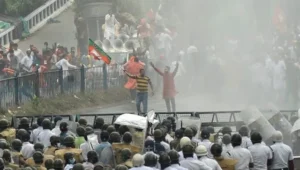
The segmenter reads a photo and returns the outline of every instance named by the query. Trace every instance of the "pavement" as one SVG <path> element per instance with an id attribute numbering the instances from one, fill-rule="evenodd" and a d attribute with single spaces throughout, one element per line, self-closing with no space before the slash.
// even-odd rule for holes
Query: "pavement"
<path id="1" fill-rule="evenodd" d="M 40 51 L 43 47 L 44 42 L 48 42 L 50 47 L 51 46 L 56 42 L 64 46 L 68 47 L 69 50 L 71 46 L 72 47 L 76 47 L 77 45 L 77 41 L 75 37 L 75 32 L 76 28 L 74 24 L 74 13 L 70 7 L 56 18 L 54 18 L 60 22 L 58 23 L 54 23 L 48 24 L 43 27 L 39 30 L 26 39 L 18 43 L 19 44 L 19 48 L 23 50 L 24 52 L 28 49 L 31 44 L 36 46 Z"/>

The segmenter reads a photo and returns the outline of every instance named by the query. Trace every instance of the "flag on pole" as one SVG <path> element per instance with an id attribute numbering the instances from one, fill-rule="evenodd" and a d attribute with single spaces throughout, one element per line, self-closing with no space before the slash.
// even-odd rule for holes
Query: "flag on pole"
<path id="1" fill-rule="evenodd" d="M 88 49 L 89 55 L 93 56 L 95 60 L 103 60 L 106 64 L 110 64 L 111 60 L 111 57 L 107 54 L 104 52 L 104 50 L 99 47 L 93 40 L 89 39 L 89 47 Z"/>

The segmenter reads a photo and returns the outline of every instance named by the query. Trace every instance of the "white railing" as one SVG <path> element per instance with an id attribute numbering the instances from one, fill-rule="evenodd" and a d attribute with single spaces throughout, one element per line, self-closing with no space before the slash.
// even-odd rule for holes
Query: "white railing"
<path id="1" fill-rule="evenodd" d="M 74 0 L 49 0 L 42 6 L 35 10 L 23 19 L 28 23 L 24 24 L 29 28 L 24 28 L 24 29 L 29 31 L 30 35 L 36 31 L 45 25 L 49 19 L 54 18 L 57 16 L 66 9 L 72 5 L 73 1 Z M 17 39 L 20 37 L 14 37 L 13 34 L 14 29 L 15 31 L 15 26 L 13 26 L 1 33 L 0 34 L 0 42 L 2 46 L 9 44 L 9 42 Z"/>

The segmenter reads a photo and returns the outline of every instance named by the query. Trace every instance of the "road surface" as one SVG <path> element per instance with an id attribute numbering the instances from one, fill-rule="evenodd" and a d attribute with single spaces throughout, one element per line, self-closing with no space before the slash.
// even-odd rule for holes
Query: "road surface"
<path id="1" fill-rule="evenodd" d="M 68 47 L 69 50 L 71 46 L 72 47 L 76 47 L 77 41 L 75 38 L 74 14 L 71 8 L 70 8 L 61 14 L 56 18 L 60 23 L 54 23 L 45 25 L 45 26 L 33 34 L 28 38 L 18 43 L 19 44 L 19 48 L 23 50 L 24 52 L 28 49 L 31 44 L 36 46 L 40 51 L 43 47 L 44 42 L 48 42 L 49 46 L 56 42 L 64 46 Z"/>

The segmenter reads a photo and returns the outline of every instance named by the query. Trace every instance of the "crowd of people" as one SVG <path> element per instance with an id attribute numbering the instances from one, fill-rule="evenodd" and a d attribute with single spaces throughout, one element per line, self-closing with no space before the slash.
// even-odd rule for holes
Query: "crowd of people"
<path id="1" fill-rule="evenodd" d="M 276 131 L 272 137 L 273 144 L 269 146 L 263 140 L 264 137 L 257 131 L 250 131 L 246 126 L 242 126 L 237 133 L 232 132 L 231 127 L 223 127 L 219 133 L 215 133 L 214 128 L 210 126 L 199 130 L 198 125 L 191 124 L 176 130 L 176 120 L 172 117 L 168 117 L 154 127 L 150 123 L 148 129 L 140 129 L 129 126 L 106 123 L 102 117 L 96 117 L 94 125 L 89 125 L 86 120 L 81 118 L 74 124 L 63 120 L 61 116 L 56 116 L 53 122 L 46 118 L 42 117 L 37 117 L 37 123 L 30 126 L 30 122 L 28 118 L 20 118 L 17 130 L 10 126 L 9 122 L 5 119 L 0 119 L 0 169 L 9 169 L 16 170 L 21 169 L 44 170 L 48 169 L 61 170 L 103 170 L 101 169 L 132 170 L 245 170 L 249 169 L 256 170 L 268 169 L 275 170 L 294 170 L 293 155 L 292 149 L 287 145 L 283 143 L 283 136 L 280 131 Z"/>

